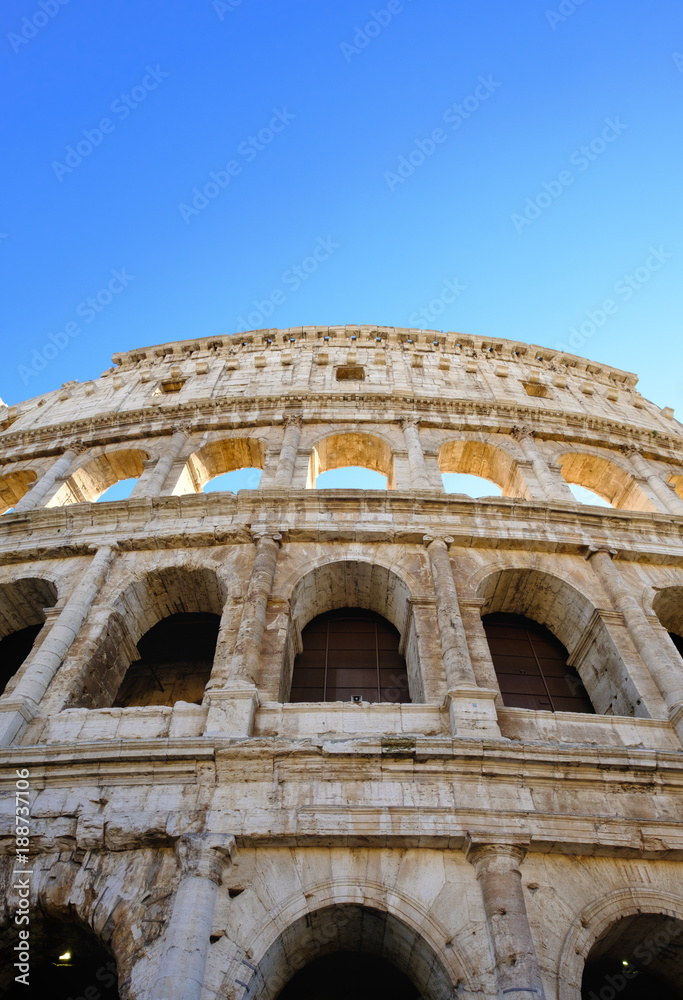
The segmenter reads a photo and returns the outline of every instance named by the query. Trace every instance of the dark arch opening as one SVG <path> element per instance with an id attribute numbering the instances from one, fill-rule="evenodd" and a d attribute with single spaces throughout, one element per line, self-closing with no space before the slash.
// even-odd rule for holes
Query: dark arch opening
<path id="1" fill-rule="evenodd" d="M 683 995 L 683 921 L 661 914 L 634 914 L 617 920 L 594 945 L 587 959 L 582 980 L 582 1000 L 591 1000 L 595 997 L 617 997 L 621 1000 L 679 1000 Z"/>
<path id="2" fill-rule="evenodd" d="M 397 629 L 380 614 L 360 608 L 343 608 L 317 615 L 302 631 L 303 651 L 297 654 L 294 664 L 290 697 L 290 702 L 322 702 L 345 701 L 387 702 L 411 702 L 405 658 L 399 653 L 400 635 Z"/>
<path id="3" fill-rule="evenodd" d="M 24 578 L 0 586 L 0 695 L 6 690 L 10 682 L 31 652 L 35 642 L 46 620 L 45 612 L 56 604 L 58 596 L 53 582 L 39 578 Z"/>
<path id="4" fill-rule="evenodd" d="M 420 992 L 406 975 L 385 959 L 374 955 L 347 951 L 340 951 L 314 960 L 294 976 L 279 995 L 278 1000 L 347 1000 L 375 1000 L 382 997 L 389 997 L 393 1000 L 418 1000 Z"/>
<path id="5" fill-rule="evenodd" d="M 9 681 L 19 669 L 30 653 L 36 639 L 42 628 L 42 623 L 24 627 L 4 637 L 0 642 L 0 694 L 3 693 Z"/>
<path id="6" fill-rule="evenodd" d="M 683 637 L 673 632 L 669 632 L 669 635 L 673 642 L 679 654 L 683 657 Z"/>
<path id="7" fill-rule="evenodd" d="M 211 673 L 220 623 L 219 614 L 198 612 L 172 614 L 156 623 L 136 644 L 140 658 L 131 664 L 124 677 L 114 702 L 115 707 L 152 706 L 171 706 L 180 701 L 198 704 L 202 701 L 206 684 Z"/>
<path id="8" fill-rule="evenodd" d="M 14 978 L 23 972 L 14 966 L 22 954 L 15 949 L 20 942 L 19 929 L 13 923 L 4 929 L 0 951 L 0 993 L 9 1000 L 15 1000 L 28 996 L 45 997 L 51 1000 L 67 1000 L 79 997 L 98 998 L 102 1000 L 119 1000 L 117 968 L 115 958 L 90 929 L 78 924 L 40 916 L 34 912 L 31 919 L 29 945 L 29 989 Z"/>
<path id="9" fill-rule="evenodd" d="M 535 710 L 574 712 L 594 714 L 593 706 L 576 669 L 568 664 L 568 651 L 549 629 L 524 616 L 507 613 L 492 613 L 482 618 L 504 705 Z"/>

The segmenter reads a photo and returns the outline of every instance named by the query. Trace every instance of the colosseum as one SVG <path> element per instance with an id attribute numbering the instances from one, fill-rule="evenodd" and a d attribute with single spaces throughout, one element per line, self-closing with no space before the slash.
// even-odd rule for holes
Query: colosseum
<path id="1" fill-rule="evenodd" d="M 495 1000 L 672 1000 L 683 996 L 683 827 L 683 425 L 637 392 L 635 375 L 554 350 L 506 340 L 373 326 L 271 330 L 163 344 L 117 354 L 103 376 L 0 409 L 0 650 L 4 804 L 0 865 L 4 885 L 1 983 L 8 995 L 78 1000 L 370 1000 Z M 359 466 L 385 477 L 386 489 L 315 488 L 318 475 Z M 446 490 L 451 472 L 475 475 L 493 484 L 481 499 Z M 210 481 L 240 468 L 253 470 L 250 489 L 204 491 Z M 136 480 L 128 499 L 107 499 L 113 483 Z M 580 503 L 569 485 L 585 487 L 608 503 Z"/>

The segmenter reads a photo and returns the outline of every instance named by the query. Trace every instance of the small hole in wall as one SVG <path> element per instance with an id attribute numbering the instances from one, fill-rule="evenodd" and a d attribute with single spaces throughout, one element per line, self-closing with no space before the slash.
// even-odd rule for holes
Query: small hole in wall
<path id="1" fill-rule="evenodd" d="M 228 894 L 230 898 L 235 898 L 244 892 L 244 888 L 228 888 Z"/>

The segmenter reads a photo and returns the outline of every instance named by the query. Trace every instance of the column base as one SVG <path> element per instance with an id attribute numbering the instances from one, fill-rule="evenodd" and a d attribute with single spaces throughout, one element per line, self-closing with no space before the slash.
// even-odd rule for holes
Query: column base
<path id="1" fill-rule="evenodd" d="M 502 739 L 498 723 L 495 702 L 497 692 L 490 689 L 466 686 L 449 692 L 446 701 L 449 712 L 452 733 L 453 737 L 482 739 L 487 738 Z"/>
<path id="2" fill-rule="evenodd" d="M 208 695 L 209 707 L 204 735 L 226 738 L 244 738 L 252 735 L 255 712 L 260 703 L 256 686 L 246 685 L 242 687 L 223 688 L 212 692 Z"/>

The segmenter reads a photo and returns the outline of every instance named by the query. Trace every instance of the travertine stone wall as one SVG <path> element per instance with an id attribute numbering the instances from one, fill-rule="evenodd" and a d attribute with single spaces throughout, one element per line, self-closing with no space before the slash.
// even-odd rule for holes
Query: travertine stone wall
<path id="1" fill-rule="evenodd" d="M 119 354 L 104 375 L 0 411 L 0 626 L 0 639 L 25 626 L 44 624 L 31 652 L 0 697 L 0 733 L 9 791 L 2 820 L 0 873 L 12 879 L 13 768 L 29 767 L 32 785 L 33 906 L 59 918 L 69 914 L 91 928 L 116 956 L 120 996 L 140 1000 L 276 997 L 296 972 L 321 954 L 364 947 L 401 968 L 427 1000 L 473 992 L 487 1000 L 535 996 L 580 1000 L 582 968 L 595 942 L 622 917 L 641 912 L 682 920 L 683 660 L 668 633 L 683 634 L 683 428 L 671 415 L 638 395 L 635 375 L 551 350 L 504 340 L 477 341 L 458 334 L 364 326 L 299 328 L 160 345 Z M 306 623 L 324 611 L 347 606 L 377 611 L 397 627 L 408 670 L 409 704 L 289 704 L 292 667 Z M 504 708 L 480 616 L 498 611 L 520 613 L 546 626 L 563 642 L 588 691 L 596 715 Z M 202 703 L 112 707 L 141 637 L 160 620 L 179 611 L 220 615 L 217 649 Z M 386 475 L 387 491 L 315 490 L 317 474 L 357 463 Z M 477 500 L 444 492 L 441 473 L 466 472 L 489 479 L 504 495 Z M 238 468 L 261 469 L 258 489 L 204 494 L 210 479 Z M 567 484 L 581 483 L 611 502 L 612 509 L 577 504 Z M 110 484 L 131 477 L 138 481 L 129 500 L 96 503 Z M 13 934 L 5 892 L 5 938 Z"/>

